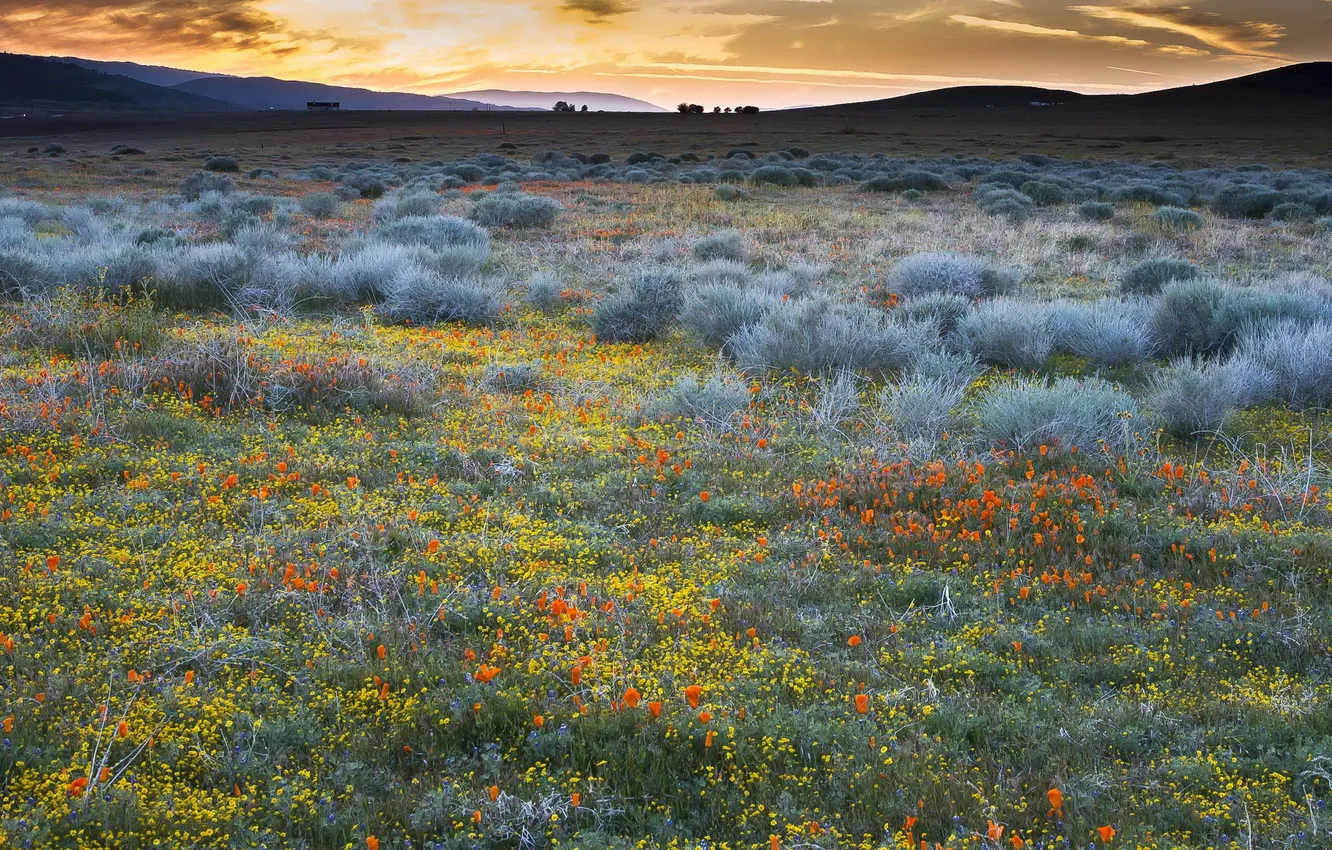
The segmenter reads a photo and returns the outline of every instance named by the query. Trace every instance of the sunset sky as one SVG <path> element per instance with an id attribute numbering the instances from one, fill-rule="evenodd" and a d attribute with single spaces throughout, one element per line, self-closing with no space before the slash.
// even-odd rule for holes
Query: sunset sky
<path id="1" fill-rule="evenodd" d="M 1096 92 L 1130 91 L 1218 79 L 1298 61 L 1332 58 L 1332 0 L 1198 0 L 1192 4 L 1105 0 L 806 0 L 361 0 L 0 0 L 0 50 L 140 62 L 208 71 L 302 79 L 376 88 L 436 93 L 482 88 L 614 91 L 670 106 L 682 100 L 772 107 L 881 98 L 923 89 L 974 83 L 1021 83 Z"/>

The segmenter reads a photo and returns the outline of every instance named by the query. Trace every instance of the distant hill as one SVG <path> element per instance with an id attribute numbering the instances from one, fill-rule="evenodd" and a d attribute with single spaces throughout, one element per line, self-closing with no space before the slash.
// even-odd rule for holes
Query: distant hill
<path id="1" fill-rule="evenodd" d="M 104 73 L 124 76 L 154 85 L 168 87 L 199 78 L 225 76 L 225 75 L 160 66 L 147 65 L 126 61 L 109 61 L 91 60 L 74 57 L 53 57 L 60 61 L 77 65 Z"/>
<path id="2" fill-rule="evenodd" d="M 559 101 L 570 102 L 580 107 L 586 104 L 591 111 L 625 112 L 647 112 L 662 113 L 670 111 L 654 104 L 626 96 L 597 92 L 580 91 L 576 92 L 514 91 L 488 89 L 453 93 L 449 96 L 478 100 L 496 104 L 549 110 Z"/>
<path id="3" fill-rule="evenodd" d="M 103 73 L 62 60 L 6 53 L 0 55 L 0 103 L 7 107 L 26 107 L 56 109 L 196 112 L 217 112 L 237 109 L 232 104 L 209 97 L 147 83 L 121 75 Z"/>
<path id="4" fill-rule="evenodd" d="M 1292 65 L 1222 81 L 1133 94 L 1088 95 L 1070 91 L 1018 86 L 964 86 L 938 89 L 879 100 L 817 107 L 798 111 L 819 114 L 865 114 L 896 110 L 967 110 L 979 108 L 1031 108 L 1037 106 L 1120 106 L 1225 109 L 1239 106 L 1308 103 L 1316 108 L 1332 103 L 1332 62 L 1311 62 Z"/>
<path id="5" fill-rule="evenodd" d="M 449 111 L 469 110 L 524 111 L 517 107 L 495 105 L 471 99 L 396 92 L 381 92 L 365 89 L 277 79 L 269 77 L 205 77 L 184 82 L 174 86 L 177 91 L 224 100 L 255 110 L 276 109 L 304 109 L 309 101 L 339 101 L 342 110 L 382 110 Z"/>

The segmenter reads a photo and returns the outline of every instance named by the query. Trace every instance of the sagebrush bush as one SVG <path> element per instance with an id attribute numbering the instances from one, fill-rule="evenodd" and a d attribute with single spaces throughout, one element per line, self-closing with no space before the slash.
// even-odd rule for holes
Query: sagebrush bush
<path id="1" fill-rule="evenodd" d="M 725 350 L 728 342 L 741 330 L 759 322 L 763 316 L 778 300 L 771 294 L 732 283 L 717 282 L 697 285 L 687 290 L 680 312 L 680 321 L 688 336 L 702 346 L 716 350 Z"/>
<path id="2" fill-rule="evenodd" d="M 1052 306 L 1050 320 L 1055 348 L 1084 358 L 1100 366 L 1111 366 L 1139 363 L 1149 359 L 1153 350 L 1153 341 L 1148 325 L 1148 314 L 1144 305 L 1112 299 L 1102 299 L 1095 302 L 1059 302 Z"/>
<path id="3" fill-rule="evenodd" d="M 953 378 L 910 375 L 900 383 L 887 386 L 880 391 L 877 398 L 880 413 L 905 437 L 912 440 L 938 440 L 955 420 L 955 412 L 961 404 L 968 384 Z"/>
<path id="4" fill-rule="evenodd" d="M 1270 375 L 1272 396 L 1296 409 L 1324 408 L 1332 404 L 1332 323 L 1320 322 L 1308 326 L 1287 320 L 1268 325 L 1243 337 L 1235 352 L 1233 362 L 1249 365 Z"/>
<path id="5" fill-rule="evenodd" d="M 1156 350 L 1168 355 L 1191 355 L 1209 352 L 1214 346 L 1212 326 L 1213 316 L 1225 296 L 1225 288 L 1210 280 L 1196 279 L 1175 282 L 1167 285 L 1155 300 L 1150 320 L 1150 326 Z"/>
<path id="6" fill-rule="evenodd" d="M 742 261 L 748 256 L 749 248 L 747 240 L 738 230 L 721 230 L 702 238 L 695 242 L 692 248 L 693 255 L 700 260 L 723 260 Z"/>
<path id="7" fill-rule="evenodd" d="M 1138 262 L 1125 271 L 1120 280 L 1120 290 L 1126 295 L 1154 295 L 1162 291 L 1165 286 L 1173 282 L 1194 280 L 1201 276 L 1201 269 L 1186 260 L 1173 258 L 1153 258 Z"/>
<path id="8" fill-rule="evenodd" d="M 1154 373 L 1150 381 L 1147 405 L 1158 425 L 1171 433 L 1182 436 L 1221 431 L 1234 412 L 1270 394 L 1271 375 L 1251 361 L 1242 359 L 1222 363 L 1183 358 Z"/>
<path id="9" fill-rule="evenodd" d="M 863 192 L 903 192 L 911 190 L 919 192 L 946 191 L 951 187 L 942 175 L 921 169 L 907 169 L 897 174 L 875 176 L 861 183 L 859 190 Z"/>
<path id="10" fill-rule="evenodd" d="M 1262 218 L 1276 206 L 1280 199 L 1280 194 L 1276 191 L 1263 186 L 1248 184 L 1239 184 L 1225 187 L 1216 194 L 1210 205 L 1213 212 L 1228 218 Z"/>
<path id="11" fill-rule="evenodd" d="M 1133 397 L 1100 378 L 1083 379 L 1061 378 L 1054 382 L 1026 379 L 1000 384 L 989 391 L 979 402 L 976 412 L 978 434 L 988 442 L 1025 451 L 1044 446 L 1053 451 L 1064 452 L 1074 449 L 1091 452 L 1102 445 L 1111 450 L 1121 449 L 1131 441 L 1132 418 L 1138 410 Z"/>
<path id="12" fill-rule="evenodd" d="M 746 286 L 751 282 L 753 276 L 748 265 L 732 260 L 714 260 L 696 268 L 690 271 L 689 276 L 691 282 L 697 285 L 714 284 L 728 284 L 741 287 Z"/>
<path id="13" fill-rule="evenodd" d="M 848 370 L 888 376 L 909 367 L 934 334 L 931 328 L 895 324 L 883 313 L 863 305 L 842 303 L 818 297 L 777 303 L 765 313 L 761 321 L 740 330 L 730 341 L 731 356 L 748 372 L 796 372 L 809 375 L 827 375 Z"/>
<path id="14" fill-rule="evenodd" d="M 236 185 L 233 179 L 225 174 L 218 174 L 205 171 L 200 171 L 186 178 L 178 188 L 179 193 L 188 200 L 199 200 L 204 194 L 213 193 L 221 195 L 228 195 L 236 191 Z"/>
<path id="15" fill-rule="evenodd" d="M 492 193 L 477 198 L 470 215 L 472 219 L 482 225 L 515 228 L 546 228 L 552 226 L 563 208 L 558 202 L 551 198 L 517 193 Z"/>
<path id="16" fill-rule="evenodd" d="M 319 219 L 329 219 L 339 217 L 343 207 L 343 201 L 335 194 L 322 192 L 309 194 L 303 197 L 300 202 L 301 210 L 309 217 Z"/>
<path id="17" fill-rule="evenodd" d="M 1047 361 L 1053 347 L 1054 339 L 1048 308 L 1043 304 L 1006 298 L 1001 298 L 982 302 L 960 320 L 950 339 L 951 345 L 985 363 L 1019 369 L 1037 369 Z"/>
<path id="18" fill-rule="evenodd" d="M 436 215 L 440 210 L 441 197 L 433 191 L 404 191 L 390 194 L 378 201 L 375 205 L 372 216 L 374 221 L 384 223 L 406 218 L 428 217 Z"/>
<path id="19" fill-rule="evenodd" d="M 1200 214 L 1192 210 L 1171 206 L 1161 206 L 1151 216 L 1152 221 L 1165 230 L 1188 231 L 1196 230 L 1202 226 L 1204 220 Z"/>
<path id="20" fill-rule="evenodd" d="M 452 216 L 427 216 L 397 219 L 377 229 L 374 234 L 378 240 L 397 245 L 417 245 L 433 249 L 445 247 L 466 247 L 485 252 L 488 257 L 490 245 L 490 236 L 484 228 L 464 219 Z"/>
<path id="21" fill-rule="evenodd" d="M 1010 270 L 993 266 L 978 258 L 957 253 L 939 252 L 914 254 L 898 262 L 889 273 L 886 283 L 889 291 L 905 298 L 911 298 L 930 293 L 948 293 L 970 298 L 977 298 L 1009 293 L 1018 287 L 1017 275 Z"/>
<path id="22" fill-rule="evenodd" d="M 591 325 L 599 341 L 608 343 L 647 342 L 664 333 L 677 318 L 683 298 L 684 280 L 681 272 L 670 268 L 643 268 L 632 272 L 627 287 L 599 301 L 591 317 Z"/>
<path id="23" fill-rule="evenodd" d="M 1085 221 L 1111 221 L 1115 216 L 1114 207 L 1111 203 L 1095 201 L 1086 201 L 1079 204 L 1077 208 L 1078 215 Z"/>
<path id="24" fill-rule="evenodd" d="M 1027 196 L 1038 206 L 1054 206 L 1068 202 L 1068 192 L 1060 185 L 1050 182 L 1037 180 L 1025 182 L 1019 187 L 1019 191 Z"/>
<path id="25" fill-rule="evenodd" d="M 551 272 L 540 272 L 528 282 L 525 295 L 525 301 L 533 307 L 546 314 L 553 314 L 557 312 L 565 305 L 562 294 L 565 288 L 559 278 Z"/>
<path id="26" fill-rule="evenodd" d="M 205 159 L 202 166 L 205 171 L 223 173 L 237 173 L 241 170 L 238 161 L 234 158 L 227 156 L 210 156 Z"/>
<path id="27" fill-rule="evenodd" d="M 460 322 L 471 325 L 487 324 L 497 319 L 503 308 L 503 303 L 496 292 L 475 278 L 445 277 L 410 267 L 397 273 L 389 284 L 385 299 L 377 306 L 377 313 L 385 321 L 391 323 L 410 323 L 416 325 L 444 322 Z"/>
<path id="28" fill-rule="evenodd" d="M 1292 201 L 1277 204 L 1268 214 L 1268 218 L 1274 221 L 1293 222 L 1311 221 L 1317 217 L 1317 210 L 1310 204 Z"/>
<path id="29" fill-rule="evenodd" d="M 650 404 L 647 412 L 652 418 L 687 419 L 710 431 L 728 431 L 737 426 L 736 419 L 749 408 L 752 398 L 747 385 L 737 377 L 717 374 L 702 382 L 696 375 L 686 374 L 677 379 L 672 386 Z"/>
<path id="30" fill-rule="evenodd" d="M 936 327 L 940 336 L 950 334 L 971 308 L 971 303 L 966 297 L 948 292 L 928 292 L 924 294 L 904 300 L 892 314 L 894 319 L 914 324 L 919 323 L 929 323 Z"/>
<path id="31" fill-rule="evenodd" d="M 714 196 L 718 201 L 730 202 L 748 199 L 750 196 L 748 192 L 735 186 L 729 185 L 717 185 L 713 191 Z"/>
<path id="32" fill-rule="evenodd" d="M 782 187 L 795 187 L 799 181 L 792 169 L 783 166 L 771 165 L 758 167 L 750 175 L 750 184 L 757 186 L 770 185 Z"/>

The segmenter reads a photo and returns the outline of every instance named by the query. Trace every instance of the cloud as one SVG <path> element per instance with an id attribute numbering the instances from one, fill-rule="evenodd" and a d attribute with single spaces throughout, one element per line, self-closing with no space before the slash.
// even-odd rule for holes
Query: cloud
<path id="1" fill-rule="evenodd" d="M 1152 42 L 1113 35 L 1097 35 L 1087 34 L 1074 30 L 1048 27 L 1024 23 L 982 18 L 968 15 L 954 14 L 948 19 L 968 27 L 988 29 L 1004 32 L 1044 37 L 1096 41 L 1120 45 L 1139 47 L 1153 47 Z"/>
<path id="2" fill-rule="evenodd" d="M 564 11 L 581 13 L 585 16 L 585 20 L 590 23 L 603 23 L 614 17 L 626 14 L 637 10 L 636 6 L 624 0 L 567 0 L 559 8 Z"/>
<path id="3" fill-rule="evenodd" d="M 102 49 L 109 47 L 140 49 L 147 45 L 155 49 L 254 51 L 278 57 L 302 49 L 312 34 L 292 31 L 284 21 L 263 10 L 257 0 L 223 0 L 214 3 L 203 0 L 144 0 L 125 2 L 112 0 L 19 0 L 5 3 L 0 15 L 0 36 L 11 44 L 19 43 L 32 50 L 39 45 L 50 48 L 73 47 L 90 44 Z"/>
<path id="4" fill-rule="evenodd" d="M 1260 21 L 1227 22 L 1216 13 L 1195 11 L 1187 5 L 1173 6 L 1115 6 L 1077 5 L 1068 8 L 1083 15 L 1136 27 L 1166 31 L 1184 35 L 1210 47 L 1236 54 L 1259 56 L 1272 56 L 1266 50 L 1276 45 L 1285 36 L 1286 26 L 1279 24 Z"/>

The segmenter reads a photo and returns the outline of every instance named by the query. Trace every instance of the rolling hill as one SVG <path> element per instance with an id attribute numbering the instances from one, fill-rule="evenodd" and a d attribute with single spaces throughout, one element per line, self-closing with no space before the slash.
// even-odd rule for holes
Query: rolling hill
<path id="1" fill-rule="evenodd" d="M 1291 105 L 1307 104 L 1316 109 L 1332 106 L 1332 62 L 1311 62 L 1296 64 L 1221 81 L 1132 94 L 1083 94 L 1071 91 L 1019 86 L 966 86 L 943 88 L 879 100 L 816 107 L 790 111 L 830 115 L 862 115 L 895 110 L 968 110 L 980 108 L 1087 107 L 1138 107 L 1182 109 L 1231 109 L 1242 106 L 1271 106 L 1278 102 Z"/>
<path id="2" fill-rule="evenodd" d="M 308 101 L 339 101 L 343 110 L 452 111 L 467 110 L 524 111 L 519 107 L 500 106 L 469 99 L 396 92 L 382 92 L 359 88 L 336 86 L 266 77 L 206 77 L 183 82 L 173 87 L 176 91 L 223 100 L 256 110 L 277 109 L 281 110 L 304 109 Z"/>
<path id="3" fill-rule="evenodd" d="M 61 60 L 15 54 L 0 54 L 0 103 L 8 107 L 86 110 L 118 110 L 156 112 L 207 112 L 234 111 L 237 107 L 224 101 L 193 93 L 147 83 L 121 75 L 104 73 Z"/>

